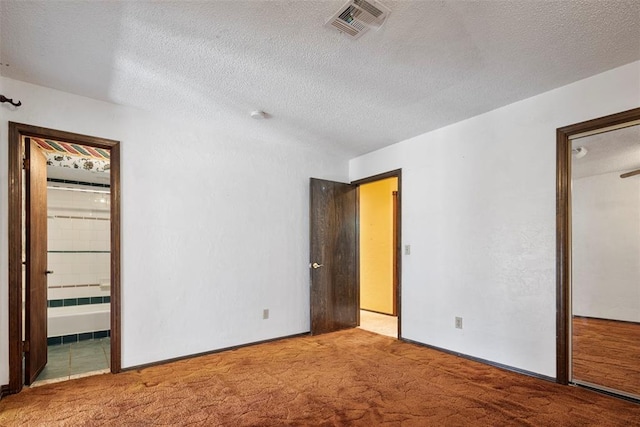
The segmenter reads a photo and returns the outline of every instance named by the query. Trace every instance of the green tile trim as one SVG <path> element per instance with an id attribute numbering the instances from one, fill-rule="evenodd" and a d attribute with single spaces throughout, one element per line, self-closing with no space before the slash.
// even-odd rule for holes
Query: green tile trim
<path id="1" fill-rule="evenodd" d="M 64 336 L 48 337 L 47 340 L 47 346 L 54 346 L 64 344 L 76 343 L 90 339 L 99 339 L 103 338 L 110 337 L 110 330 L 103 330 L 97 331 L 84 333 L 65 335 Z"/>
<path id="2" fill-rule="evenodd" d="M 75 298 L 57 299 L 47 300 L 47 307 L 52 308 L 67 306 L 86 305 L 101 304 L 110 302 L 110 296 L 100 296 L 96 297 L 87 297 Z"/>

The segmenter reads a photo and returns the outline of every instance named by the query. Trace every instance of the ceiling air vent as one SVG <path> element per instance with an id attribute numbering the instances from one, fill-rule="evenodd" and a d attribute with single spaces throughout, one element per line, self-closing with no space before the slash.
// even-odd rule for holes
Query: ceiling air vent
<path id="1" fill-rule="evenodd" d="M 358 38 L 371 28 L 378 29 L 384 22 L 390 13 L 390 9 L 375 0 L 351 0 L 329 19 L 325 25 L 326 27 L 333 28 L 354 39 Z"/>

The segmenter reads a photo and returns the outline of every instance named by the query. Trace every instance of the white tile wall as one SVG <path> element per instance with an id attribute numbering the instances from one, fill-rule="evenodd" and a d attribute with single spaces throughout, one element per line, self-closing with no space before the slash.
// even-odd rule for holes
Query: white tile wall
<path id="1" fill-rule="evenodd" d="M 110 275 L 110 243 L 109 194 L 102 194 L 62 190 L 48 188 L 48 268 L 55 272 L 48 276 L 48 287 L 108 283 Z M 49 299 L 60 298 L 62 292 L 66 298 L 87 296 L 87 288 L 66 288 L 65 292 L 55 288 L 49 290 Z M 102 188 L 88 187 L 76 185 L 49 183 L 49 187 L 58 186 L 104 191 Z"/>

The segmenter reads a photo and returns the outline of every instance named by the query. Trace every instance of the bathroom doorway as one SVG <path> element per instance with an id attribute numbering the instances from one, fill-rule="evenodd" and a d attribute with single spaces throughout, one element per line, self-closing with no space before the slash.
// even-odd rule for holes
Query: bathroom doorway
<path id="1" fill-rule="evenodd" d="M 358 182 L 359 255 L 360 311 L 360 328 L 395 338 L 399 338 L 399 255 L 400 239 L 399 192 L 400 170 Z"/>
<path id="2" fill-rule="evenodd" d="M 9 292 L 10 314 L 10 392 L 18 392 L 23 384 L 30 385 L 38 382 L 73 378 L 92 372 L 119 372 L 120 366 L 119 316 L 120 311 L 119 264 L 119 142 L 15 123 L 10 123 L 9 151 L 10 157 L 10 219 L 10 285 Z"/>
<path id="3" fill-rule="evenodd" d="M 31 386 L 109 372 L 110 338 L 110 150 L 34 137 L 25 137 L 25 144 L 33 142 L 46 158 L 47 180 L 47 292 L 47 363 Z"/>
<path id="4" fill-rule="evenodd" d="M 640 401 L 640 367 L 638 360 L 640 349 L 640 108 L 604 118 L 559 129 L 558 150 L 559 192 L 559 293 L 560 311 L 558 324 L 560 330 L 558 376 L 559 381 L 593 389 L 633 400 Z"/>

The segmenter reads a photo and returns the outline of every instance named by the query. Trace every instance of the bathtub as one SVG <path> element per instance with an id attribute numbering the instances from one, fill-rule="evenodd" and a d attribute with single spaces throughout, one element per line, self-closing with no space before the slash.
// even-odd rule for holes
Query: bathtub
<path id="1" fill-rule="evenodd" d="M 48 337 L 55 337 L 89 332 L 110 330 L 110 303 L 103 303 L 101 304 L 93 304 L 48 308 Z"/>

